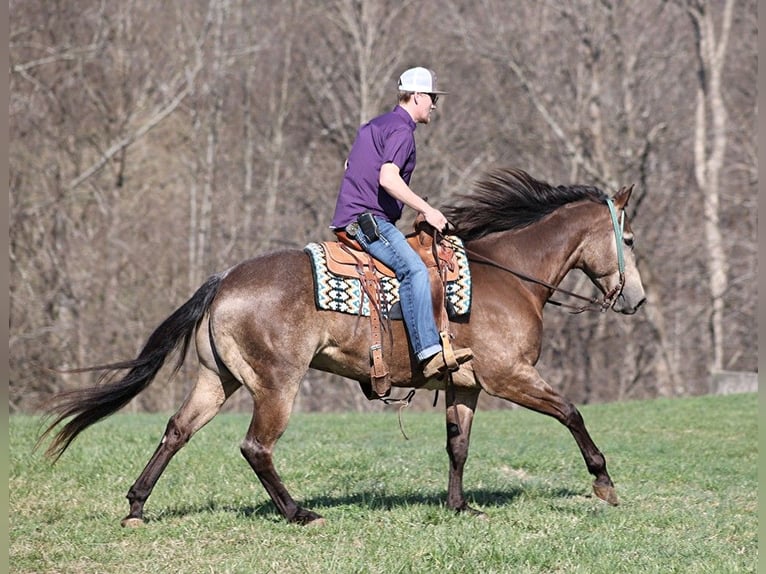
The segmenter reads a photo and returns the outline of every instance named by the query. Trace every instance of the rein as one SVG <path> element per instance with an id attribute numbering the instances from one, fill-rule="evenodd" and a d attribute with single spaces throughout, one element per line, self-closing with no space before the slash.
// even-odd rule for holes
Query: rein
<path id="1" fill-rule="evenodd" d="M 588 305 L 581 306 L 577 306 L 549 299 L 548 302 L 554 305 L 572 309 L 571 313 L 578 314 L 587 310 L 596 310 L 605 311 L 609 306 L 605 295 L 603 302 L 594 297 L 587 297 L 565 289 L 558 287 L 539 279 L 527 275 L 499 263 L 491 259 L 481 255 L 466 247 L 465 249 L 469 256 L 469 261 L 486 264 L 507 272 L 525 281 L 543 286 L 553 291 L 557 291 L 566 295 L 589 302 Z"/>
<path id="2" fill-rule="evenodd" d="M 600 299 L 596 297 L 587 297 L 540 280 L 503 265 L 470 249 L 465 244 L 463 247 L 470 261 L 486 264 L 507 272 L 525 281 L 537 284 L 551 290 L 588 302 L 587 305 L 577 306 L 556 301 L 549 298 L 548 302 L 554 305 L 569 308 L 572 314 L 578 314 L 587 311 L 597 311 L 604 312 L 611 308 L 624 287 L 625 277 L 625 268 L 623 247 L 624 209 L 618 218 L 614 202 L 610 197 L 605 200 L 609 209 L 615 238 L 618 259 L 619 283 Z M 404 398 L 391 398 L 377 397 L 386 405 L 399 405 L 398 412 L 399 428 L 405 440 L 410 440 L 403 429 L 402 414 L 403 409 L 409 407 L 417 389 L 412 389 Z M 446 236 L 434 230 L 434 250 L 440 241 L 446 241 L 458 248 L 456 243 Z M 437 389 L 434 400 L 434 407 L 438 399 Z M 448 385 L 449 390 L 452 380 L 450 375 Z M 439 258 L 434 256 L 439 266 Z"/>
<path id="3" fill-rule="evenodd" d="M 569 308 L 572 314 L 577 314 L 587 311 L 596 311 L 604 312 L 611 308 L 617 298 L 622 291 L 625 279 L 624 274 L 625 267 L 624 263 L 623 242 L 624 210 L 618 219 L 614 203 L 611 198 L 607 198 L 606 202 L 609 209 L 615 237 L 618 257 L 619 282 L 615 287 L 605 294 L 602 299 L 595 297 L 588 297 L 566 290 L 503 265 L 489 258 L 479 254 L 465 246 L 464 249 L 469 256 L 469 260 L 489 265 L 507 272 L 525 281 L 537 284 L 547 288 L 575 298 L 587 301 L 587 305 L 577 306 L 548 299 L 548 302 L 554 305 Z"/>

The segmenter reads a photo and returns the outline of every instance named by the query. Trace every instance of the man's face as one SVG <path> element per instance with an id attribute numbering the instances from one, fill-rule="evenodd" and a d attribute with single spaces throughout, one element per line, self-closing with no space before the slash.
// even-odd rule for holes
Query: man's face
<path id="1" fill-rule="evenodd" d="M 417 92 L 413 96 L 415 99 L 417 115 L 415 120 L 419 123 L 428 124 L 431 119 L 431 113 L 436 107 L 436 100 L 438 100 L 438 95 Z"/>

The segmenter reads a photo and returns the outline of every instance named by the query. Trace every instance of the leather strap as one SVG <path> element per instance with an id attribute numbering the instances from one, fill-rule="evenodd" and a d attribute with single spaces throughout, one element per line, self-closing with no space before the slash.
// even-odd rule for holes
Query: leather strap
<path id="1" fill-rule="evenodd" d="M 370 299 L 370 315 L 371 345 L 369 350 L 371 365 L 371 370 L 370 374 L 373 388 L 378 395 L 384 397 L 390 390 L 391 385 L 388 379 L 388 370 L 383 356 L 381 330 L 379 291 L 379 280 L 369 266 L 365 266 L 362 280 L 365 286 L 364 291 Z"/>
<path id="2" fill-rule="evenodd" d="M 449 320 L 445 295 L 447 278 L 447 265 L 451 264 L 454 260 L 454 250 L 450 249 L 445 249 L 437 239 L 435 230 L 432 246 L 433 254 L 440 280 L 438 284 L 440 287 L 439 291 L 440 327 L 440 335 L 443 357 L 449 372 L 450 371 L 458 370 L 459 366 L 452 347 L 449 329 Z"/>
<path id="3" fill-rule="evenodd" d="M 380 280 L 375 271 L 375 260 L 369 254 L 362 250 L 361 245 L 343 230 L 334 230 L 343 250 L 353 256 L 364 294 L 370 300 L 370 318 L 371 344 L 369 349 L 370 363 L 371 394 L 365 385 L 361 385 L 368 399 L 373 398 L 369 395 L 374 393 L 380 398 L 387 396 L 391 389 L 388 369 L 384 358 L 381 333 Z M 435 316 L 438 317 L 439 333 L 444 361 L 450 372 L 459 368 L 451 342 L 445 294 L 448 274 L 456 272 L 455 251 L 448 243 L 440 240 L 438 233 L 434 230 L 432 238 L 427 232 L 420 232 L 416 240 L 425 251 L 430 247 L 433 259 L 433 266 L 428 266 L 429 272 L 438 275 L 438 280 L 431 282 Z"/>
<path id="4" fill-rule="evenodd" d="M 373 391 L 381 398 L 387 396 L 390 392 L 391 385 L 388 376 L 389 372 L 383 354 L 381 330 L 381 312 L 379 295 L 380 291 L 380 281 L 374 270 L 375 266 L 374 257 L 363 251 L 357 253 L 348 249 L 348 244 L 343 243 L 342 248 L 353 256 L 357 263 L 356 267 L 361 283 L 363 295 L 366 295 L 370 303 L 370 320 L 371 342 L 369 349 L 371 382 Z M 342 233 L 348 237 L 344 232 L 336 232 L 338 236 Z M 364 304 L 360 304 L 360 315 Z"/>
<path id="5" fill-rule="evenodd" d="M 363 251 L 362 246 L 344 230 L 340 230 L 336 229 L 334 233 L 340 242 L 345 245 L 357 251 Z"/>

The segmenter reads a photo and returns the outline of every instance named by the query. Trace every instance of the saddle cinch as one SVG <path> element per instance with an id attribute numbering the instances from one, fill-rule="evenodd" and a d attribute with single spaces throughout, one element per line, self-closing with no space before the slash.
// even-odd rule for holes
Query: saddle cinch
<path id="1" fill-rule="evenodd" d="M 321 243 L 326 253 L 328 271 L 342 277 L 359 278 L 364 295 L 368 297 L 370 310 L 369 314 L 371 335 L 370 354 L 371 369 L 370 373 L 371 385 L 360 384 L 368 400 L 389 396 L 391 386 L 388 377 L 388 369 L 383 356 L 381 320 L 384 314 L 380 302 L 380 277 L 395 277 L 394 271 L 364 251 L 358 243 L 344 231 L 335 231 L 338 241 Z M 449 314 L 446 306 L 445 287 L 447 282 L 457 280 L 459 272 L 454 249 L 448 241 L 438 240 L 438 232 L 419 215 L 415 222 L 415 231 L 405 237 L 409 244 L 424 261 L 429 271 L 434 316 L 440 333 L 444 355 L 448 365 L 453 361 L 456 368 L 449 335 Z M 386 313 L 386 319 L 390 321 L 390 316 Z"/>

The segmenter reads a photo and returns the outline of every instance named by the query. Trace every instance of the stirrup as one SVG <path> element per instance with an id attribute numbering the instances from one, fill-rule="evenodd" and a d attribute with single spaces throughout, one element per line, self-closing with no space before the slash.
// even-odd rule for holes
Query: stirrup
<path id="1" fill-rule="evenodd" d="M 438 353 L 429 359 L 423 367 L 423 374 L 426 379 L 439 378 L 444 375 L 448 371 L 454 371 L 458 370 L 460 365 L 472 359 L 474 354 L 470 348 L 463 348 L 454 351 L 453 355 L 455 362 L 455 368 L 450 368 L 446 361 L 443 353 Z"/>

